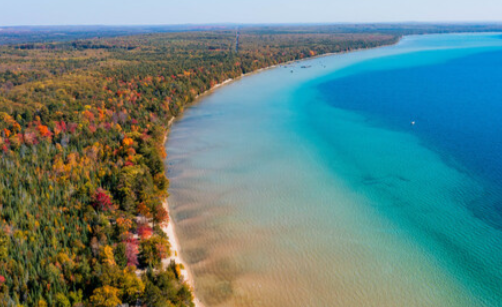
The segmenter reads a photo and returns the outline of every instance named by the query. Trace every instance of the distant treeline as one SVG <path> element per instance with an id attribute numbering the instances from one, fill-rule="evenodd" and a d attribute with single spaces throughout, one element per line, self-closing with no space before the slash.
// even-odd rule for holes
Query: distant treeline
<path id="1" fill-rule="evenodd" d="M 106 38 L 144 34 L 197 31 L 219 31 L 240 29 L 249 33 L 256 34 L 331 33 L 384 33 L 396 35 L 402 35 L 436 33 L 467 32 L 493 32 L 502 31 L 502 23 L 483 23 L 479 24 L 471 23 L 376 23 L 372 24 L 326 24 L 296 25 L 292 24 L 276 25 L 257 25 L 235 24 L 207 25 L 168 25 L 146 26 L 22 26 L 0 27 L 0 45 L 13 44 L 22 44 L 77 40 L 84 39 Z"/>
<path id="2" fill-rule="evenodd" d="M 138 46 L 119 46 L 115 45 L 97 44 L 95 42 L 86 40 L 81 40 L 77 41 L 73 41 L 70 45 L 72 49 L 73 48 L 80 50 L 87 49 L 123 49 L 132 50 Z M 33 49 L 39 49 L 43 50 L 48 49 L 52 49 L 54 50 L 59 48 L 64 49 L 67 45 L 44 44 L 38 43 L 40 44 L 31 43 L 26 44 L 21 44 L 15 45 L 12 47 L 23 50 L 28 49 L 28 50 Z"/>

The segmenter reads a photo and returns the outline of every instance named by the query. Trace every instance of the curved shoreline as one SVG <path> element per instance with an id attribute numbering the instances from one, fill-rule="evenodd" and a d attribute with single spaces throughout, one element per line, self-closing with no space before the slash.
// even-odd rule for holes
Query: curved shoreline
<path id="1" fill-rule="evenodd" d="M 183 276 L 185 281 L 191 289 L 193 297 L 193 302 L 195 307 L 205 307 L 196 294 L 194 277 L 192 272 L 184 260 L 181 254 L 181 247 L 176 233 L 174 224 L 169 207 L 168 196 L 163 200 L 163 205 L 168 212 L 169 220 L 168 225 L 162 228 L 168 237 L 169 242 L 171 246 L 171 256 L 163 260 L 163 262 L 167 266 L 172 259 L 177 263 L 182 265 L 181 273 Z M 401 42 L 404 36 L 400 36 L 393 44 L 379 46 L 367 48 L 355 49 L 347 52 L 329 53 L 317 55 L 297 60 L 293 60 L 258 69 L 252 72 L 246 73 L 234 78 L 229 78 L 198 95 L 195 98 L 191 103 L 187 104 L 188 107 L 198 102 L 202 98 L 210 94 L 216 90 L 241 79 L 244 77 L 256 74 L 285 65 L 318 59 L 324 57 L 340 55 L 361 51 L 386 47 L 393 46 Z M 164 139 L 163 147 L 166 147 L 171 126 L 178 120 L 182 118 L 183 112 L 178 117 L 174 117 L 169 120 L 167 130 Z"/>

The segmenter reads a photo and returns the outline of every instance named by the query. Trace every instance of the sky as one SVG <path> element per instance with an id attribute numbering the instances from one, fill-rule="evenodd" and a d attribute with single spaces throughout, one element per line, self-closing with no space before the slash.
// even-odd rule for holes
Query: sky
<path id="1" fill-rule="evenodd" d="M 419 22 L 462 21 L 474 22 L 485 21 L 502 21 L 502 0 L 133 0 L 0 0 L 0 26 L 27 25 L 160 25 L 183 24 L 232 23 L 295 23 L 392 22 L 415 21 Z"/>

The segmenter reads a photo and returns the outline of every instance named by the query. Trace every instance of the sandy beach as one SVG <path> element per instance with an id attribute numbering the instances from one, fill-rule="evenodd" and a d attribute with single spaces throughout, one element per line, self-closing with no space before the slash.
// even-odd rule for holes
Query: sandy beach
<path id="1" fill-rule="evenodd" d="M 183 268 L 181 272 L 185 280 L 192 290 L 192 294 L 194 295 L 194 303 L 196 307 L 204 307 L 204 306 L 195 295 L 194 288 L 194 280 L 186 264 L 180 255 L 180 249 L 177 238 L 175 232 L 175 226 L 169 214 L 169 222 L 167 226 L 162 227 L 162 229 L 168 236 L 171 247 L 171 256 L 163 260 L 163 264 L 166 266 L 169 265 L 170 261 L 173 260 L 178 264 L 182 264 Z M 163 203 L 163 205 L 169 213 L 168 203 L 166 199 Z"/>
<path id="2" fill-rule="evenodd" d="M 167 225 L 162 227 L 162 230 L 167 234 L 171 248 L 171 256 L 163 260 L 163 265 L 165 266 L 169 265 L 170 261 L 173 260 L 178 264 L 182 264 L 183 268 L 181 272 L 186 282 L 192 290 L 192 294 L 194 298 L 193 302 L 196 307 L 205 307 L 203 303 L 200 301 L 196 295 L 194 287 L 194 279 L 188 265 L 186 263 L 183 259 L 180 252 L 180 245 L 179 245 L 175 230 L 175 226 L 170 213 L 167 197 L 163 202 L 163 206 L 167 211 L 169 215 L 169 221 Z M 238 79 L 229 78 L 222 82 L 214 86 L 210 89 L 199 95 L 197 95 L 194 101 L 195 102 L 203 96 Z M 168 121 L 168 130 L 177 118 L 174 117 Z M 169 133 L 169 129 L 164 138 L 164 146 L 167 141 Z M 269 69 L 276 66 L 272 66 L 267 68 L 264 68 L 252 73 L 256 73 L 265 69 Z M 239 78 L 245 76 L 243 73 Z"/>

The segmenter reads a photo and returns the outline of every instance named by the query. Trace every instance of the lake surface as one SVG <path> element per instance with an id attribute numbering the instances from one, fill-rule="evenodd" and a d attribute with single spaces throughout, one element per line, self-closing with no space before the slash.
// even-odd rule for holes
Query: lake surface
<path id="1" fill-rule="evenodd" d="M 488 33 L 415 36 L 406 37 L 394 46 L 324 57 L 273 69 L 243 78 L 202 98 L 198 104 L 186 110 L 184 117 L 173 125 L 167 146 L 170 187 L 170 209 L 182 249 L 182 254 L 194 276 L 197 296 L 207 306 L 502 306 L 502 34 Z"/>

